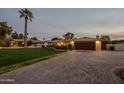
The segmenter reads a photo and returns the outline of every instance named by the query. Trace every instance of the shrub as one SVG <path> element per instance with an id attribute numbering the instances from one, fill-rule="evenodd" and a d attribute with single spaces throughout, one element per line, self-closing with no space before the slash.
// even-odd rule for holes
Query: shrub
<path id="1" fill-rule="evenodd" d="M 115 50 L 115 47 L 114 46 L 110 46 L 110 50 Z"/>

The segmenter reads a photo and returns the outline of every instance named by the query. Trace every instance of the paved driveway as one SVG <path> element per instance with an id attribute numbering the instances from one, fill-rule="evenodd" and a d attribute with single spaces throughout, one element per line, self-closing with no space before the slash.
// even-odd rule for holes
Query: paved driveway
<path id="1" fill-rule="evenodd" d="M 21 68 L 11 72 L 0 75 L 0 83 L 49 83 L 56 84 L 54 83 L 62 84 L 64 83 L 69 84 L 67 83 L 71 84 L 87 83 L 124 83 L 124 81 L 121 80 L 113 74 L 113 70 L 117 67 L 124 67 L 124 52 L 116 52 L 104 51 L 100 52 L 90 51 L 85 51 L 81 50 L 81 51 L 76 50 L 74 51 L 70 51 L 64 54 L 62 54 L 58 56 L 41 62 L 28 66 Z"/>

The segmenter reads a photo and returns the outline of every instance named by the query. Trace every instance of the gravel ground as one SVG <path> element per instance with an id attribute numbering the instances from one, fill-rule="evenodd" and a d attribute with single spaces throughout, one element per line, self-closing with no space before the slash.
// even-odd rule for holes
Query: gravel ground
<path id="1" fill-rule="evenodd" d="M 13 71 L 3 74 L 0 75 L 0 83 L 13 83 L 22 84 L 20 83 L 29 84 L 71 84 L 109 84 L 124 83 L 124 81 L 117 77 L 113 72 L 116 68 L 122 67 L 123 69 L 124 65 L 124 51 L 103 51 L 99 52 L 93 51 L 73 50 L 75 51 L 70 51 L 66 53 L 62 54 L 58 56 L 41 62 L 28 66 L 20 68 L 14 71 Z"/>

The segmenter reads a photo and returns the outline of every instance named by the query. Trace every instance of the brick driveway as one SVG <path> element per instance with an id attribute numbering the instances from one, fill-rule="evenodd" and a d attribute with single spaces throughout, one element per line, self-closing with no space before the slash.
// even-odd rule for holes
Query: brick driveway
<path id="1" fill-rule="evenodd" d="M 82 83 L 80 84 L 86 83 L 84 84 L 88 83 L 92 84 L 93 83 L 97 84 L 98 83 L 124 83 L 124 81 L 121 80 L 113 74 L 113 70 L 117 67 L 124 67 L 124 52 L 114 51 L 104 51 L 100 52 L 90 51 L 76 50 L 74 51 L 70 51 L 64 54 L 62 54 L 56 57 L 40 62 L 29 66 L 23 67 L 14 71 L 3 74 L 0 75 L 0 83 L 27 83 L 25 84 L 34 83 L 38 83 L 57 84 L 55 83 L 61 84 L 65 83 L 66 84 L 77 84 Z"/>

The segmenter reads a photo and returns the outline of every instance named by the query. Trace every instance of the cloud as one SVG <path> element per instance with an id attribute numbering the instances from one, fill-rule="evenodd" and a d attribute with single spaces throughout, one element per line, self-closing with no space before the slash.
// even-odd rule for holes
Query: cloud
<path id="1" fill-rule="evenodd" d="M 112 39 L 124 39 L 124 32 L 120 32 L 116 33 L 113 33 L 109 35 Z"/>

